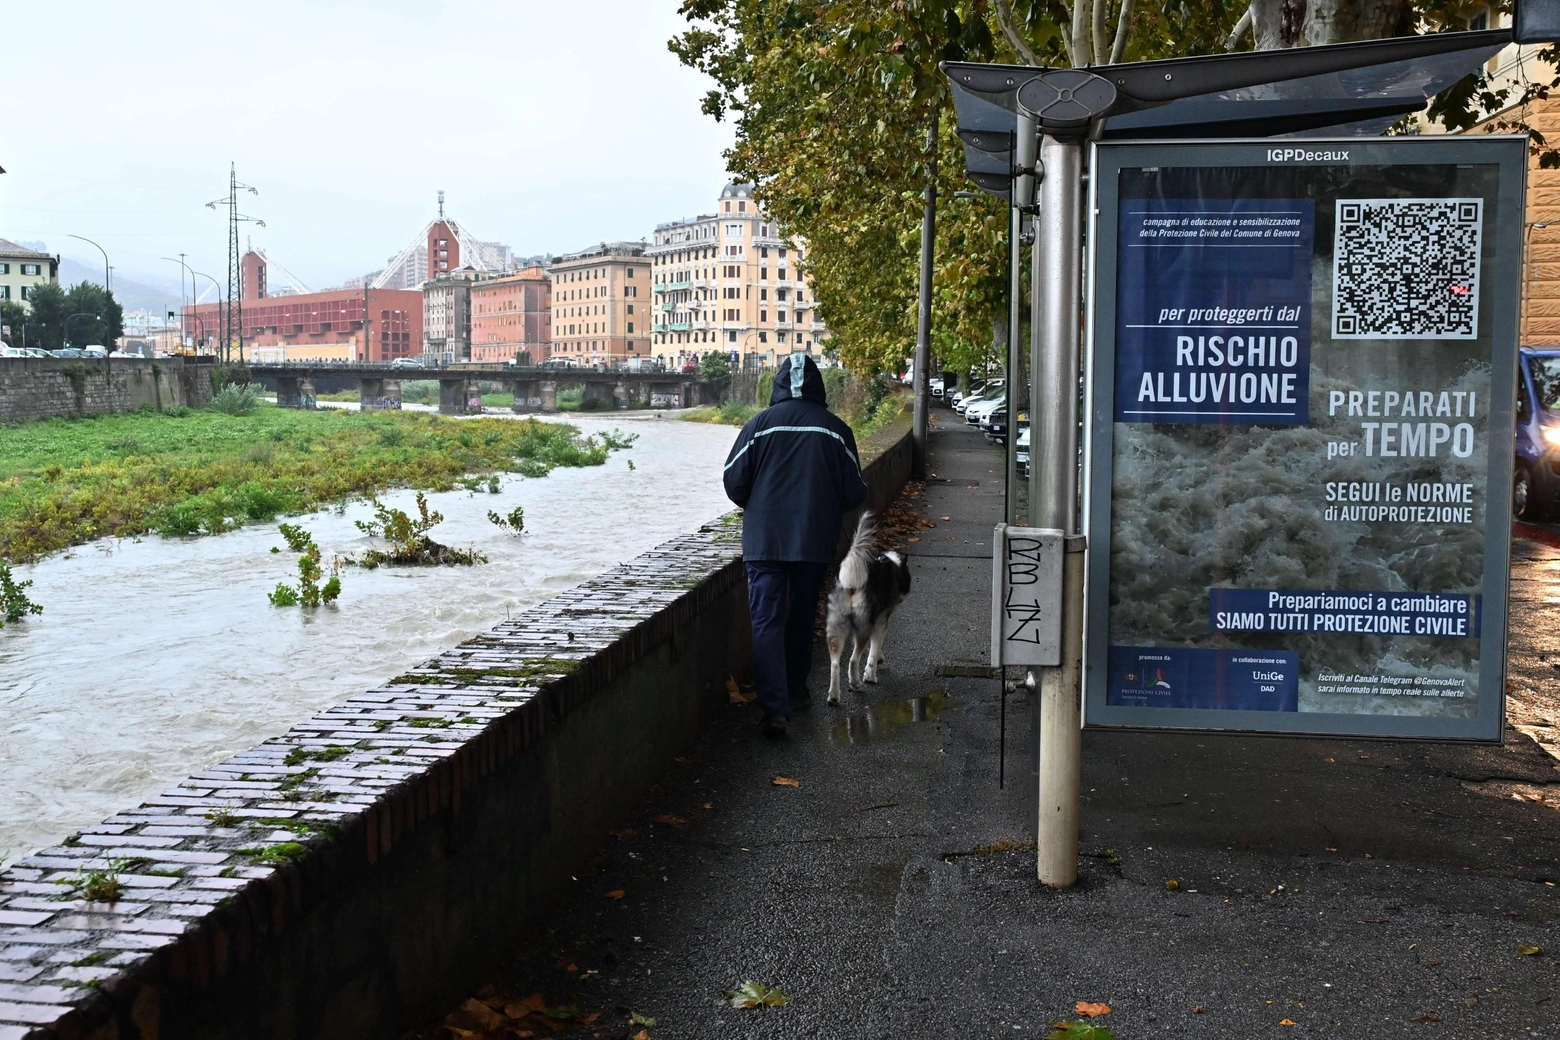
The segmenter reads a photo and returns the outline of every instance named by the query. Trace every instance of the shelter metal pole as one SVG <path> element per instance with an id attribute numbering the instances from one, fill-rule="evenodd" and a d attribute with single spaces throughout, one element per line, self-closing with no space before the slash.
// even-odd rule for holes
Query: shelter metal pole
<path id="1" fill-rule="evenodd" d="M 1033 208 L 1035 185 L 1033 173 L 1026 173 L 1034 167 L 1038 141 L 1036 121 L 1032 115 L 1022 112 L 1018 114 L 1014 150 L 1015 177 L 1010 195 L 1010 249 L 1007 381 L 1008 406 L 1005 523 L 1018 525 L 1018 479 L 1016 458 L 1019 402 L 1022 395 L 1019 384 L 1023 374 L 1021 341 L 1022 275 L 1021 248 L 1024 214 Z M 1031 394 L 1029 404 L 1032 413 L 1035 400 Z"/>
<path id="2" fill-rule="evenodd" d="M 1034 287 L 1032 341 L 1030 526 L 1065 532 L 1062 664 L 1040 669 L 1039 724 L 1039 770 L 1037 800 L 1037 878 L 1046 886 L 1064 888 L 1076 883 L 1078 868 L 1079 798 L 1081 758 L 1081 647 L 1084 541 L 1078 531 L 1078 423 L 1080 384 L 1081 272 L 1081 209 L 1083 140 L 1046 136 L 1041 141 L 1040 156 L 1044 174 L 1040 187 L 1034 250 Z"/>
<path id="3" fill-rule="evenodd" d="M 912 469 L 915 479 L 925 480 L 927 474 L 927 457 L 929 418 L 929 379 L 932 306 L 933 254 L 935 242 L 937 155 L 940 112 L 934 109 L 928 133 L 923 225 L 922 231 L 917 340 L 914 365 L 914 401 L 912 442 L 913 448 Z"/>

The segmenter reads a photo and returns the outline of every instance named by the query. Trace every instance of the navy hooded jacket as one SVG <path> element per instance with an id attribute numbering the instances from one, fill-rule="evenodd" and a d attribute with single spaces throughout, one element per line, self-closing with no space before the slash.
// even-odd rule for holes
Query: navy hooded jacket
<path id="1" fill-rule="evenodd" d="M 779 364 L 770 404 L 743 428 L 728 458 L 723 476 L 727 497 L 744 509 L 743 558 L 761 561 L 807 561 L 827 564 L 834 562 L 844 513 L 860 505 L 867 496 L 851 427 L 827 410 L 824 383 L 815 362 L 805 354 L 793 354 Z"/>

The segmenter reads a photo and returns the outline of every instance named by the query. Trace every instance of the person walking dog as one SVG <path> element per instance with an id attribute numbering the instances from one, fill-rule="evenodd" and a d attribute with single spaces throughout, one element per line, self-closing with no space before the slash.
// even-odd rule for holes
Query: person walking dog
<path id="1" fill-rule="evenodd" d="M 811 705 L 806 683 L 811 665 L 815 616 L 821 583 L 836 554 L 844 513 L 862 504 L 867 495 L 851 427 L 828 411 L 822 376 L 810 355 L 791 354 L 779 365 L 769 406 L 748 422 L 739 435 L 724 467 L 724 487 L 729 498 L 744 511 L 743 545 L 752 629 L 752 662 L 757 699 L 763 714 L 763 730 L 772 737 L 786 733 L 792 708 Z"/>

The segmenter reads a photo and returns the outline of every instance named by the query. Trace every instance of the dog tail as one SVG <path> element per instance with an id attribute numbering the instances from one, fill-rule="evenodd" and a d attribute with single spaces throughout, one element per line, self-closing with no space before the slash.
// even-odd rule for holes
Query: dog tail
<path id="1" fill-rule="evenodd" d="M 850 590 L 866 587 L 876 536 L 875 516 L 869 511 L 864 511 L 861 515 L 850 547 L 840 567 L 839 585 Z"/>

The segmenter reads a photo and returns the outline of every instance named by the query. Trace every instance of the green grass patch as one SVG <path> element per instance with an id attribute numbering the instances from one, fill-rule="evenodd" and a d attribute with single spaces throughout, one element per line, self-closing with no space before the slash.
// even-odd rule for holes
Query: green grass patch
<path id="1" fill-rule="evenodd" d="M 683 421 L 739 426 L 744 426 L 760 409 L 755 406 L 740 402 L 729 401 L 718 407 L 707 407 L 694 409 L 680 416 Z"/>
<path id="2" fill-rule="evenodd" d="M 80 419 L 52 419 L 9 429 L 0 438 L 0 558 L 25 563 L 97 537 L 138 535 L 154 531 L 171 536 L 207 535 L 316 509 L 345 498 L 374 495 L 394 487 L 450 491 L 468 473 L 513 472 L 539 477 L 557 466 L 601 465 L 611 449 L 601 438 L 582 437 L 572 428 L 533 420 L 481 419 L 457 420 L 423 413 L 395 412 L 302 411 L 262 405 L 246 416 L 199 410 L 180 416 L 151 412 Z"/>

